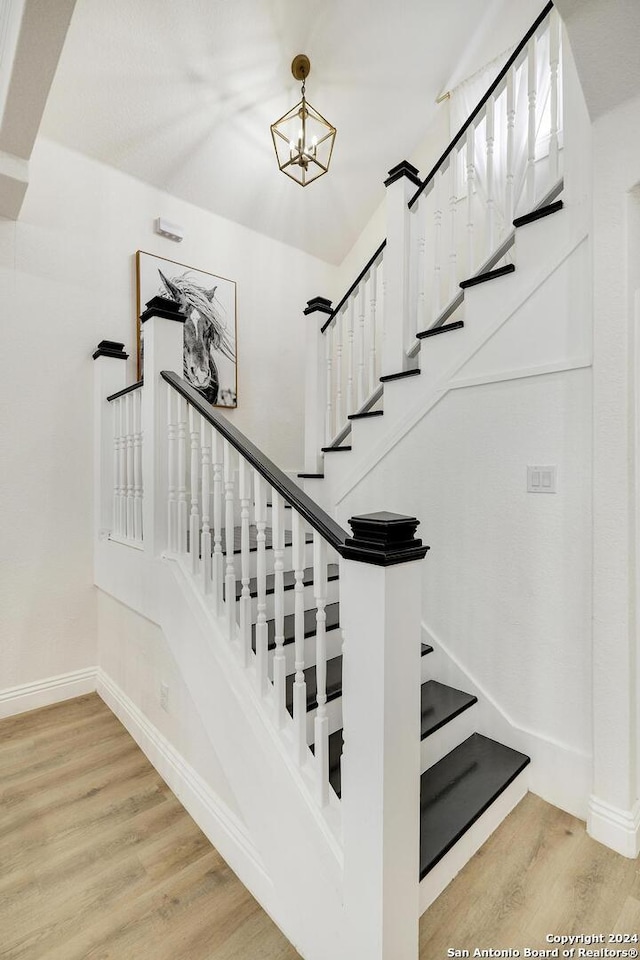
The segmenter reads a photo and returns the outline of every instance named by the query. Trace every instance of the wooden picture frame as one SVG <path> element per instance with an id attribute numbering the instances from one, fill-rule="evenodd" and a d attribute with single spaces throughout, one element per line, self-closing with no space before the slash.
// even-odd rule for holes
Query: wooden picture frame
<path id="1" fill-rule="evenodd" d="M 137 250 L 136 255 L 137 331 L 138 380 L 142 378 L 143 328 L 139 318 L 149 300 L 156 295 L 175 300 L 187 318 L 184 327 L 183 371 L 177 371 L 212 405 L 225 408 L 237 408 L 237 314 L 236 283 L 226 278 L 143 251 Z"/>

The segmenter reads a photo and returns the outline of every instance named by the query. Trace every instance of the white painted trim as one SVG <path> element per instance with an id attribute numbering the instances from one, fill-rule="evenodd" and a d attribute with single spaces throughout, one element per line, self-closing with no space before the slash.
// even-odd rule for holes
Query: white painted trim
<path id="1" fill-rule="evenodd" d="M 485 385 L 519 379 L 524 379 L 556 373 L 592 367 L 592 362 L 590 358 L 585 357 L 572 360 L 564 360 L 554 363 L 542 364 L 537 366 L 525 368 L 518 368 L 493 374 L 487 374 L 476 377 L 463 378 L 451 382 L 448 386 L 451 390 Z"/>
<path id="2" fill-rule="evenodd" d="M 640 800 L 636 801 L 634 807 L 629 811 L 618 808 L 592 795 L 589 801 L 589 806 L 587 822 L 587 831 L 592 838 L 630 859 L 635 859 L 640 853 Z"/>
<path id="3" fill-rule="evenodd" d="M 5 689 L 0 691 L 0 720 L 25 712 L 44 707 L 95 691 L 97 668 L 94 666 Z"/>
<path id="4" fill-rule="evenodd" d="M 429 658 L 436 658 L 440 652 L 450 662 L 456 674 L 455 682 L 463 685 L 466 691 L 478 696 L 478 704 L 471 708 L 483 717 L 483 722 L 478 725 L 478 731 L 530 756 L 531 760 L 529 783 L 531 791 L 550 803 L 581 819 L 585 819 L 587 815 L 586 799 L 591 788 L 592 767 L 593 759 L 591 754 L 576 749 L 570 745 L 519 724 L 509 715 L 486 688 L 473 676 L 444 642 L 422 621 L 422 641 L 431 645 L 435 651 Z M 442 682 L 451 682 L 452 676 L 446 676 Z"/>
<path id="5" fill-rule="evenodd" d="M 97 668 L 96 689 L 98 694 L 127 730 L 162 778 L 213 845 L 242 879 L 242 866 L 238 867 L 238 860 L 244 861 L 245 870 L 250 871 L 254 891 L 256 874 L 271 893 L 272 885 L 259 854 L 244 825 L 236 815 L 215 793 L 197 772 L 171 744 L 102 668 Z"/>
<path id="6" fill-rule="evenodd" d="M 528 792 L 528 765 L 514 780 L 436 865 L 419 884 L 419 915 L 422 915 L 470 860 Z"/>

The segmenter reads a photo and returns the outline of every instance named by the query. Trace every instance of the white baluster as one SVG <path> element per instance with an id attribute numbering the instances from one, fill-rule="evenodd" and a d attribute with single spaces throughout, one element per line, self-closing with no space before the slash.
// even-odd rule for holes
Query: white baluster
<path id="1" fill-rule="evenodd" d="M 241 574 L 242 590 L 240 600 L 240 636 L 242 664 L 248 667 L 251 651 L 251 606 L 250 583 L 250 509 L 251 487 L 251 469 L 244 457 L 240 454 L 239 461 L 239 489 L 241 513 Z"/>
<path id="2" fill-rule="evenodd" d="M 457 241 L 456 224 L 457 202 L 457 164 L 458 156 L 455 147 L 449 158 L 449 201 L 450 235 L 449 274 L 449 299 L 452 300 L 457 294 L 458 277 L 457 258 Z"/>
<path id="3" fill-rule="evenodd" d="M 317 708 L 314 726 L 314 733 L 318 800 L 321 807 L 328 803 L 329 775 L 328 732 L 328 720 L 326 702 L 326 625 L 327 577 L 326 543 L 320 535 L 314 531 L 314 596 L 316 604 L 316 670 Z"/>
<path id="4" fill-rule="evenodd" d="M 138 389 L 133 393 L 134 413 L 134 537 L 136 541 L 142 541 L 143 537 L 142 524 L 142 502 L 143 494 L 142 469 L 142 389 Z"/>
<path id="5" fill-rule="evenodd" d="M 528 209 L 532 210 L 535 203 L 535 158 L 536 136 L 536 110 L 537 88 L 536 61 L 536 40 L 533 36 L 528 43 L 527 54 L 528 100 L 528 127 L 527 150 L 527 165 L 526 176 Z"/>
<path id="6" fill-rule="evenodd" d="M 442 305 L 441 300 L 441 243 L 442 221 L 442 171 L 438 170 L 435 175 L 433 188 L 435 209 L 434 212 L 434 279 L 433 302 L 433 319 L 437 320 L 440 314 Z"/>
<path id="7" fill-rule="evenodd" d="M 559 113 L 558 78 L 558 73 L 560 54 L 560 28 L 559 17 L 555 8 L 550 12 L 549 25 L 549 55 L 550 77 L 550 135 L 549 154 L 551 183 L 555 184 L 559 175 L 559 143 L 558 139 L 559 125 L 558 117 Z"/>
<path id="8" fill-rule="evenodd" d="M 182 554 L 187 553 L 187 472 L 186 449 L 187 415 L 187 401 L 178 395 L 178 552 Z"/>
<path id="9" fill-rule="evenodd" d="M 225 537 L 226 557 L 225 580 L 225 605 L 227 617 L 227 627 L 228 637 L 231 642 L 236 639 L 236 620 L 235 616 L 236 598 L 236 591 L 234 561 L 234 461 L 232 449 L 228 441 L 224 439 L 224 475 L 225 497 Z"/>
<path id="10" fill-rule="evenodd" d="M 293 691 L 294 742 L 296 759 L 300 765 L 304 764 L 307 754 L 306 724 L 307 720 L 307 699 L 305 675 L 304 636 L 304 573 L 305 539 L 304 521 L 294 508 L 293 515 L 292 550 L 294 575 L 295 579 L 294 598 L 295 646 L 295 675 Z"/>
<path id="11" fill-rule="evenodd" d="M 281 496 L 272 488 L 272 529 L 274 560 L 274 605 L 275 627 L 275 650 L 273 666 L 274 691 L 276 708 L 276 721 L 279 728 L 284 725 L 286 710 L 286 663 L 284 649 L 284 502 Z"/>
<path id="12" fill-rule="evenodd" d="M 508 71 L 507 78 L 506 97 L 507 121 L 506 177 L 505 208 L 507 229 L 510 229 L 514 218 L 514 205 L 515 201 L 514 192 L 515 162 L 515 120 L 516 116 L 515 101 L 515 70 L 512 66 Z"/>
<path id="13" fill-rule="evenodd" d="M 475 129 L 472 123 L 468 128 L 466 141 L 467 189 L 467 242 L 468 246 L 467 263 L 467 272 L 469 278 L 473 275 L 475 264 L 474 210 L 475 164 Z"/>
<path id="14" fill-rule="evenodd" d="M 256 675 L 259 693 L 264 697 L 268 689 L 268 631 L 266 613 L 266 533 L 266 484 L 261 475 L 255 472 L 254 494 L 255 512 L 255 519 L 257 531 L 257 548 L 256 567 L 257 589 L 257 616 L 255 633 L 256 643 Z"/>
<path id="15" fill-rule="evenodd" d="M 365 387 L 365 373 L 366 339 L 365 329 L 366 311 L 366 287 L 368 276 L 367 274 L 362 280 L 357 292 L 359 322 L 358 345 L 359 351 L 357 379 L 357 403 L 358 409 L 363 405 L 366 398 Z"/>
<path id="16" fill-rule="evenodd" d="M 168 460 L 167 465 L 168 499 L 167 528 L 168 548 L 171 553 L 177 552 L 178 535 L 177 530 L 177 483 L 176 479 L 177 471 L 177 437 L 175 408 L 177 404 L 178 398 L 171 386 L 167 383 L 167 433 L 168 439 L 167 450 Z"/>
<path id="17" fill-rule="evenodd" d="M 191 490 L 190 531 L 191 570 L 193 574 L 199 573 L 200 555 L 200 529 L 199 496 L 200 454 L 199 447 L 200 425 L 200 416 L 193 406 L 189 405 L 189 422 L 191 446 L 190 480 Z"/>
<path id="18" fill-rule="evenodd" d="M 120 473 L 120 446 L 119 423 L 120 416 L 119 403 L 119 399 L 112 401 L 113 423 L 113 486 L 112 531 L 114 535 L 119 535 L 120 483 L 119 485 Z"/>
<path id="19" fill-rule="evenodd" d="M 214 544 L 212 562 L 212 575 L 215 610 L 218 616 L 222 616 L 223 604 L 223 586 L 224 564 L 222 545 L 222 507 L 224 495 L 223 484 L 223 462 L 224 458 L 223 445 L 223 439 L 219 432 L 214 428 L 212 433 L 213 445 L 212 451 L 213 467 L 213 494 Z"/>
<path id="20" fill-rule="evenodd" d="M 202 524 L 201 547 L 201 567 L 203 582 L 203 589 L 206 595 L 211 591 L 212 581 L 212 547 L 210 521 L 211 489 L 211 460 L 212 448 L 211 443 L 213 427 L 201 416 L 200 420 L 201 432 L 200 438 L 202 481 Z"/>
<path id="21" fill-rule="evenodd" d="M 368 376 L 369 384 L 368 391 L 370 396 L 376 388 L 377 384 L 377 377 L 376 373 L 377 365 L 377 323 L 376 308 L 377 304 L 378 262 L 373 265 L 371 272 L 371 279 L 369 287 L 370 303 L 370 330 L 369 353 L 369 372 Z"/>
<path id="22" fill-rule="evenodd" d="M 126 445 L 126 421 L 125 400 L 124 396 L 117 399 L 120 413 L 119 428 L 120 460 L 119 516 L 119 530 L 122 537 L 127 537 L 126 510 L 126 458 L 127 454 Z"/>
<path id="23" fill-rule="evenodd" d="M 133 395 L 130 391 L 125 397 L 126 437 L 126 521 L 127 538 L 134 539 L 134 437 L 133 414 Z"/>
<path id="24" fill-rule="evenodd" d="M 334 325 L 330 325 L 325 332 L 324 336 L 324 340 L 326 355 L 326 402 L 325 425 L 325 445 L 329 445 L 334 436 L 333 427 L 333 403 L 332 380 L 333 344 L 333 337 Z"/>
<path id="25" fill-rule="evenodd" d="M 489 97 L 486 106 L 486 173 L 487 195 L 487 239 L 486 250 L 488 257 L 493 253 L 495 241 L 494 159 L 495 125 L 495 102 L 493 97 Z"/>
<path id="26" fill-rule="evenodd" d="M 416 266 L 417 274 L 416 332 L 417 334 L 425 330 L 427 326 L 426 285 L 426 241 L 427 223 L 426 203 L 423 195 L 418 202 L 415 216 L 418 236 L 417 241 L 417 262 Z"/>
<path id="27" fill-rule="evenodd" d="M 348 312 L 347 348 L 347 414 L 355 413 L 354 406 L 354 321 L 355 301 L 356 293 L 354 293 L 349 301 Z"/>
<path id="28" fill-rule="evenodd" d="M 343 370 L 343 343 L 344 321 L 344 311 L 342 310 L 337 315 L 334 321 L 336 344 L 336 368 L 335 372 L 336 392 L 335 414 L 336 420 L 336 431 L 340 430 L 343 425 L 343 397 L 342 392 Z"/>

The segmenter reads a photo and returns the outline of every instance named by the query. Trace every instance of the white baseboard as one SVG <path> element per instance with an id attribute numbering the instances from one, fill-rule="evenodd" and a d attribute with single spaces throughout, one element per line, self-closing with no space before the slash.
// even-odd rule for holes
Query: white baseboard
<path id="1" fill-rule="evenodd" d="M 194 769 L 147 718 L 124 692 L 102 669 L 98 667 L 96 688 L 98 694 L 117 717 L 133 738 L 159 774 L 213 845 L 234 871 L 263 904 L 271 902 L 273 888 L 260 857 L 244 825 Z"/>
<path id="2" fill-rule="evenodd" d="M 0 690 L 0 720 L 25 712 L 44 707 L 95 691 L 97 669 L 95 666 Z"/>
<path id="3" fill-rule="evenodd" d="M 590 796 L 587 823 L 587 831 L 591 837 L 624 856 L 634 860 L 640 853 L 640 801 L 637 802 L 631 810 L 623 810 L 605 802 L 594 796 Z"/>
<path id="4" fill-rule="evenodd" d="M 526 767 L 458 841 L 453 847 L 435 866 L 419 884 L 419 915 L 423 914 L 474 855 L 527 793 L 529 767 Z"/>

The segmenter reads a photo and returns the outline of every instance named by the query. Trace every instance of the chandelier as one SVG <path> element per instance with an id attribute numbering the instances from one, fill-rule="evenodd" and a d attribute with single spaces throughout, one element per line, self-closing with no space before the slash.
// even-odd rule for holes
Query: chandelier
<path id="1" fill-rule="evenodd" d="M 336 133 L 336 129 L 305 99 L 305 82 L 310 70 L 310 60 L 305 54 L 298 54 L 292 62 L 291 70 L 295 79 L 301 81 L 302 99 L 283 116 L 270 126 L 279 169 L 304 187 L 317 179 L 328 171 Z"/>

